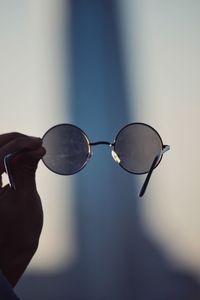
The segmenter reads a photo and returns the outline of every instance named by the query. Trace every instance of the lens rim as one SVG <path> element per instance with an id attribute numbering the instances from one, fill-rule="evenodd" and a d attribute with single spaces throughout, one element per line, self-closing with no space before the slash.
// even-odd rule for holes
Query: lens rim
<path id="1" fill-rule="evenodd" d="M 73 127 L 79 130 L 83 135 L 87 143 L 88 147 L 88 153 L 87 158 L 83 165 L 76 171 L 72 173 L 68 174 L 63 174 L 65 173 L 58 172 L 49 167 L 45 161 L 44 160 L 45 154 L 42 158 L 42 160 L 45 166 L 51 171 L 56 174 L 66 176 L 70 176 L 75 174 L 79 172 L 86 166 L 92 155 L 90 143 L 90 141 L 88 137 L 84 131 L 79 127 L 73 124 L 69 123 L 62 123 L 53 126 L 46 131 L 42 138 L 42 142 L 43 141 L 46 135 L 52 130 L 57 127 L 64 126 L 68 126 Z"/>
<path id="2" fill-rule="evenodd" d="M 152 126 L 142 122 L 134 122 L 126 125 L 120 129 L 116 136 L 113 144 L 113 148 L 117 155 L 118 155 L 117 151 L 116 150 L 116 145 L 117 139 L 123 130 L 130 126 L 137 125 L 142 125 L 148 127 L 157 134 L 158 137 L 161 143 L 161 150 L 162 150 L 164 145 L 161 137 L 157 130 L 152 127 Z M 137 175 L 141 175 L 146 174 L 150 171 L 142 172 L 133 172 L 129 170 L 120 163 L 122 162 L 119 162 L 120 167 L 121 167 L 126 171 L 129 173 Z M 157 163 L 154 168 L 155 169 L 160 163 L 162 159 L 163 155 L 164 154 L 162 154 L 159 159 Z"/>

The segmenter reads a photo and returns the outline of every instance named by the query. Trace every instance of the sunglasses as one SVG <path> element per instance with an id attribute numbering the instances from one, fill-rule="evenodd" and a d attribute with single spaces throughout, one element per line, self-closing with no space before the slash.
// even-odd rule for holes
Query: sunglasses
<path id="1" fill-rule="evenodd" d="M 130 173 L 139 175 L 143 174 L 147 174 L 146 178 L 139 194 L 140 198 L 144 195 L 151 176 L 154 169 L 157 167 L 161 160 L 164 153 L 170 149 L 170 145 L 164 145 L 160 136 L 154 128 L 144 123 L 131 123 L 123 127 L 118 133 L 114 141 L 113 142 L 103 141 L 91 142 L 85 132 L 77 126 L 70 124 L 59 124 L 49 129 L 43 136 L 43 146 L 46 150 L 46 154 L 43 156 L 42 160 L 48 169 L 57 174 L 62 175 L 72 175 L 82 170 L 88 163 L 92 156 L 92 147 L 99 145 L 106 145 L 110 147 L 113 159 L 125 170 Z M 14 189 L 16 189 L 12 174 L 11 165 L 11 159 L 15 153 L 12 153 L 5 156 L 4 161 L 4 166 L 9 178 L 10 186 Z"/>

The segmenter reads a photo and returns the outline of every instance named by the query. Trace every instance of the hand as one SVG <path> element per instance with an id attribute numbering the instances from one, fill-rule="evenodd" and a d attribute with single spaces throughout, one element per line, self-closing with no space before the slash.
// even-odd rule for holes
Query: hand
<path id="1" fill-rule="evenodd" d="M 40 198 L 36 188 L 35 178 L 35 174 L 38 162 L 45 153 L 45 151 L 42 145 L 42 139 L 30 137 L 18 133 L 0 134 L 0 178 L 4 171 L 3 159 L 7 154 L 17 152 L 23 150 L 23 152 L 12 159 L 11 162 L 12 173 L 16 187 L 15 191 L 8 185 L 4 187 L 0 187 L 0 269 L 6 277 L 13 287 L 16 284 L 28 265 L 38 246 L 39 239 L 43 223 L 43 212 Z"/>

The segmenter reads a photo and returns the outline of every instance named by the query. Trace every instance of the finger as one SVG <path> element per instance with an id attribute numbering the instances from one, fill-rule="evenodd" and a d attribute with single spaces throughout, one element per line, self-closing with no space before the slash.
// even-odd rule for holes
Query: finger
<path id="1" fill-rule="evenodd" d="M 15 168 L 25 169 L 34 170 L 37 168 L 37 165 L 40 159 L 45 155 L 46 151 L 44 147 L 41 146 L 35 150 L 29 150 L 21 152 L 17 155 L 16 155 L 12 161 L 12 167 Z"/>
<path id="2" fill-rule="evenodd" d="M 0 147 L 1 147 L 10 142 L 13 140 L 15 140 L 19 138 L 27 137 L 29 136 L 16 132 L 10 132 L 12 133 L 1 134 L 0 137 Z"/>
<path id="3" fill-rule="evenodd" d="M 4 168 L 4 158 L 7 154 L 11 153 L 15 153 L 19 152 L 23 150 L 28 150 L 26 151 L 32 150 L 32 151 L 37 149 L 41 147 L 42 143 L 42 141 L 40 138 L 36 138 L 30 137 L 24 136 L 26 137 L 21 137 L 11 141 L 8 143 L 3 145 L 0 149 L 0 174 L 1 174 L 5 171 Z"/>
<path id="4" fill-rule="evenodd" d="M 12 160 L 10 164 L 13 178 L 15 185 L 16 190 L 26 190 L 30 191 L 34 189 L 35 189 L 35 174 L 39 160 L 41 159 L 46 152 L 44 148 L 41 145 L 41 147 L 35 150 L 21 153 Z"/>

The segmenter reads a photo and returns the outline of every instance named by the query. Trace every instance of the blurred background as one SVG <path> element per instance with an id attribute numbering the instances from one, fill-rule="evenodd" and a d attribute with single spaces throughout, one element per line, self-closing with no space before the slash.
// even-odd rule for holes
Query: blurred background
<path id="1" fill-rule="evenodd" d="M 92 141 L 101 140 L 113 141 L 119 129 L 128 123 L 138 121 L 150 124 L 159 132 L 165 144 L 171 145 L 171 150 L 165 154 L 161 163 L 154 173 L 144 198 L 138 199 L 138 193 L 144 177 L 127 174 L 112 159 L 109 149 L 104 146 L 95 148 L 93 158 L 81 172 L 73 176 L 63 177 L 52 173 L 40 162 L 37 175 L 38 189 L 42 199 L 45 216 L 44 228 L 37 253 L 15 289 L 21 299 L 65 300 L 129 300 L 200 299 L 200 206 L 199 189 L 200 107 L 200 2 L 196 0 L 58 0 L 0 0 L 0 62 L 1 132 L 17 131 L 40 137 L 52 126 L 61 123 L 72 123 L 82 128 Z"/>

